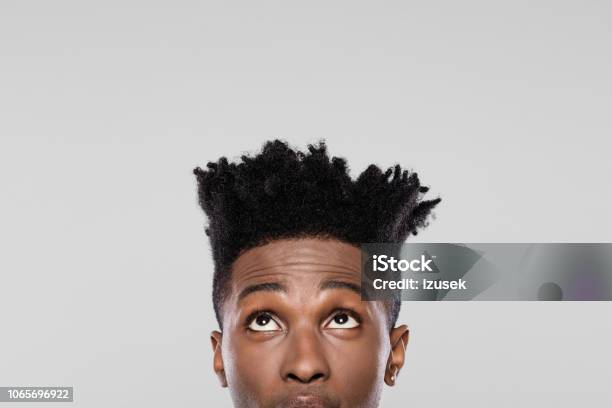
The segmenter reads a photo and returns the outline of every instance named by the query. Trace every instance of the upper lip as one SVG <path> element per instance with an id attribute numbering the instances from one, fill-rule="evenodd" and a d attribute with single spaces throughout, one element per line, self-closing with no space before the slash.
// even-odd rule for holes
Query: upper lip
<path id="1" fill-rule="evenodd" d="M 317 393 L 300 393 L 293 395 L 289 396 L 285 399 L 282 402 L 279 406 L 283 408 L 330 408 L 335 406 L 329 399 Z"/>

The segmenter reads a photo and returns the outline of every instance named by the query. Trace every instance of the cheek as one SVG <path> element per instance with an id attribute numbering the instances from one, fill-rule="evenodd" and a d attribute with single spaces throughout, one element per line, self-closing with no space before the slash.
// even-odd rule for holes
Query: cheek
<path id="1" fill-rule="evenodd" d="M 236 394 L 262 401 L 266 394 L 270 394 L 270 386 L 276 384 L 281 380 L 279 372 L 282 356 L 274 341 L 266 342 L 259 342 L 247 341 L 239 336 L 232 336 L 223 346 L 222 352 L 228 385 L 232 394 Z"/>
<path id="2" fill-rule="evenodd" d="M 378 399 L 383 383 L 386 364 L 390 347 L 383 336 L 371 333 L 371 335 L 357 341 L 337 342 L 330 341 L 327 352 L 329 364 L 333 375 L 333 379 L 339 393 L 344 395 L 347 400 L 361 403 L 365 401 L 373 401 Z"/>

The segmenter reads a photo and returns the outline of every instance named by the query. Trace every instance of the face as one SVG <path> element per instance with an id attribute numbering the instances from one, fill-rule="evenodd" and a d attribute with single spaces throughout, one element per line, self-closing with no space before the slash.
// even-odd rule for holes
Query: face
<path id="1" fill-rule="evenodd" d="M 386 306 L 379 302 L 362 302 L 360 296 L 360 249 L 335 240 L 307 238 L 303 239 L 280 240 L 246 251 L 234 262 L 231 281 L 231 293 L 222 306 L 223 332 L 212 332 L 214 367 L 222 386 L 229 387 L 235 407 L 284 407 L 288 408 L 313 407 L 377 407 L 383 382 L 392 385 L 403 363 L 408 334 L 406 326 L 388 329 Z"/>

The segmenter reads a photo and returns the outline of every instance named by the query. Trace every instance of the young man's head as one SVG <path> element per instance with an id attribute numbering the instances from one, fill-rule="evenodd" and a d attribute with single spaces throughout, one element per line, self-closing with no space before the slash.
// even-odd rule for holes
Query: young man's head
<path id="1" fill-rule="evenodd" d="M 422 200 L 428 188 L 420 185 L 417 175 L 396 167 L 383 172 L 372 164 L 354 181 L 349 177 L 345 160 L 328 156 L 325 145 L 309 146 L 307 152 L 294 151 L 286 143 L 276 140 L 265 144 L 261 153 L 255 156 L 243 156 L 239 163 L 229 163 L 225 157 L 207 165 L 207 171 L 196 167 L 199 201 L 209 220 L 206 232 L 210 239 L 214 258 L 213 300 L 220 331 L 213 331 L 214 369 L 222 385 L 229 387 L 235 407 L 377 407 L 383 381 L 392 386 L 403 364 L 408 335 L 406 326 L 395 327 L 401 302 L 363 302 L 360 295 L 361 265 L 360 244 L 370 242 L 401 242 L 426 224 L 430 211 L 441 199 Z"/>

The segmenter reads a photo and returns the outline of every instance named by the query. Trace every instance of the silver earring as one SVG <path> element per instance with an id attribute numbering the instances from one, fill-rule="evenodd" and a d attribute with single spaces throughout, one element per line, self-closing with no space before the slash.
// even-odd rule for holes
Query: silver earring
<path id="1" fill-rule="evenodd" d="M 391 366 L 390 368 L 392 371 L 392 375 L 391 373 L 390 379 L 391 383 L 395 383 L 396 379 L 396 376 L 398 372 L 399 371 L 397 367 L 393 366 Z"/>

